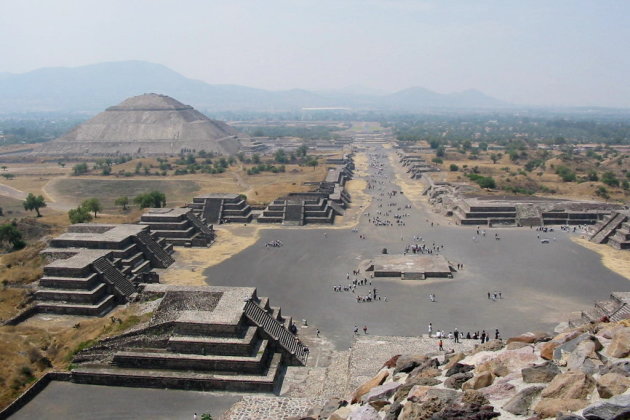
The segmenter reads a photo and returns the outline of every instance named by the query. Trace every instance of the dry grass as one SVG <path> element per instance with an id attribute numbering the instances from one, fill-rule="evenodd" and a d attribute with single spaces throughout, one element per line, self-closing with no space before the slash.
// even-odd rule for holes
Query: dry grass
<path id="1" fill-rule="evenodd" d="M 555 172 L 555 168 L 562 166 L 572 167 L 579 176 L 583 176 L 591 169 L 595 168 L 594 161 L 583 156 L 575 158 L 575 162 L 564 162 L 556 156 L 546 161 L 545 169 L 537 168 L 530 172 L 524 172 L 524 165 L 527 161 L 512 162 L 505 152 L 502 157 L 496 164 L 492 163 L 489 155 L 495 151 L 481 152 L 478 159 L 470 159 L 470 156 L 455 152 L 449 151 L 439 166 L 442 172 L 430 174 L 433 179 L 442 181 L 459 182 L 476 185 L 467 178 L 463 172 L 467 167 L 469 171 L 476 166 L 480 175 L 493 177 L 497 182 L 499 188 L 506 186 L 530 187 L 541 190 L 534 195 L 540 196 L 573 199 L 602 200 L 595 192 L 599 187 L 605 187 L 609 192 L 612 201 L 622 201 L 627 199 L 627 194 L 620 188 L 611 187 L 599 182 L 563 182 Z M 428 163 L 436 156 L 435 154 L 422 154 Z M 456 164 L 460 170 L 455 172 L 449 169 L 451 164 Z M 609 169 L 604 165 L 597 169 L 599 173 Z M 487 194 L 493 194 L 480 189 L 478 193 Z M 506 191 L 499 191 L 498 194 L 506 194 Z M 546 188 L 547 192 L 542 191 L 541 188 Z"/>
<path id="2" fill-rule="evenodd" d="M 131 304 L 126 307 L 118 308 L 110 314 L 121 319 L 123 324 L 113 324 L 109 317 L 99 318 L 36 316 L 16 326 L 0 326 L 0 340 L 3 344 L 0 348 L 0 410 L 23 392 L 26 386 L 49 370 L 63 370 L 67 369 L 74 353 L 78 349 L 89 345 L 98 339 L 113 335 L 149 319 L 152 313 L 140 313 L 139 304 Z"/>
<path id="3" fill-rule="evenodd" d="M 622 250 L 617 250 L 605 244 L 596 244 L 587 240 L 586 238 L 573 237 L 572 240 L 582 246 L 599 254 L 602 260 L 602 264 L 609 269 L 630 280 L 630 252 Z"/>

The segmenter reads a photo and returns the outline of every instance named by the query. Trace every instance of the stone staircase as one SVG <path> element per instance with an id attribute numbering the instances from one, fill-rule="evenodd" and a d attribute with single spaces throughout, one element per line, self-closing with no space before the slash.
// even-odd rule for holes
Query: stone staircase
<path id="1" fill-rule="evenodd" d="M 168 252 L 163 248 L 146 232 L 140 232 L 135 237 L 138 241 L 137 243 L 140 248 L 148 259 L 150 259 L 153 265 L 159 268 L 166 268 L 175 262 L 174 260 Z"/>
<path id="2" fill-rule="evenodd" d="M 610 237 L 609 235 L 608 244 L 617 249 L 622 250 L 630 249 L 630 221 L 624 221 L 621 226 L 617 228 Z"/>
<path id="3" fill-rule="evenodd" d="M 94 261 L 92 265 L 96 272 L 100 274 L 102 279 L 112 287 L 114 288 L 119 295 L 128 297 L 135 293 L 136 289 L 133 285 L 113 264 L 103 257 L 101 257 Z"/>
<path id="4" fill-rule="evenodd" d="M 617 229 L 628 219 L 628 216 L 622 213 L 614 213 L 614 214 L 605 219 L 601 222 L 596 225 L 593 234 L 589 241 L 600 244 L 605 243 L 608 239 L 614 232 Z"/>
<path id="5" fill-rule="evenodd" d="M 581 312 L 580 313 L 579 317 L 569 320 L 569 325 L 572 327 L 576 327 L 587 324 L 591 322 L 597 322 L 604 318 L 606 318 L 612 322 L 614 322 L 630 318 L 630 292 L 613 292 L 608 299 L 595 302 L 595 304 L 590 308 Z"/>
<path id="6" fill-rule="evenodd" d="M 214 237 L 214 233 L 212 229 L 209 228 L 206 224 L 202 222 L 200 218 L 192 212 L 188 212 L 186 215 L 187 218 L 193 226 L 201 232 L 202 234 L 212 238 Z"/>

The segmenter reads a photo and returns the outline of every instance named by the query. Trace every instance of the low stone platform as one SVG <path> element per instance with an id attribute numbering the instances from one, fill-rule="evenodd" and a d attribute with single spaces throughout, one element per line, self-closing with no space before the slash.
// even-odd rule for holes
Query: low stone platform
<path id="1" fill-rule="evenodd" d="M 147 323 L 119 336 L 103 340 L 93 347 L 78 353 L 73 361 L 72 380 L 78 383 L 139 387 L 256 392 L 279 392 L 286 365 L 305 365 L 308 358 L 308 350 L 289 329 L 293 322 L 290 317 L 282 316 L 280 308 L 269 306 L 269 298 L 258 298 L 255 287 L 174 286 L 151 284 L 144 287 L 139 298 L 147 300 L 161 299 L 152 319 Z"/>
<path id="2" fill-rule="evenodd" d="M 438 277 L 453 278 L 452 272 L 454 271 L 444 256 L 440 255 L 422 255 L 413 254 L 409 255 L 381 255 L 374 257 L 372 261 L 368 264 L 367 271 L 373 271 L 375 277 L 399 277 L 404 280 L 413 279 L 422 280 L 431 277 Z"/>
<path id="3" fill-rule="evenodd" d="M 141 217 L 139 224 L 149 226 L 152 234 L 158 238 L 162 238 L 166 243 L 178 246 L 206 247 L 213 243 L 215 235 L 212 225 L 209 225 L 204 222 L 189 208 L 150 208 Z"/>

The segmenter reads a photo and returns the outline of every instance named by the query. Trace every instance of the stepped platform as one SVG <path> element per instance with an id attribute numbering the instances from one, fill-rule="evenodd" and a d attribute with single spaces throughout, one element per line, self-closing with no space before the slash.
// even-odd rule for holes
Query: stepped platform
<path id="1" fill-rule="evenodd" d="M 305 365 L 308 352 L 298 338 L 289 331 L 290 318 L 282 317 L 280 308 L 269 306 L 269 299 L 257 297 L 256 288 L 166 286 L 168 285 L 145 285 L 140 295 L 140 299 L 161 299 L 151 321 L 125 334 L 103 340 L 95 346 L 77 354 L 74 361 L 76 367 L 72 371 L 72 380 L 80 383 L 142 387 L 259 392 L 277 392 L 280 388 L 280 382 L 287 364 Z"/>
<path id="2" fill-rule="evenodd" d="M 139 224 L 148 226 L 154 236 L 162 239 L 167 243 L 176 246 L 181 246 L 206 247 L 212 244 L 215 238 L 215 234 L 212 225 L 205 224 L 191 208 L 152 208 L 147 210 L 141 217 Z"/>
<path id="3" fill-rule="evenodd" d="M 421 255 L 413 254 L 411 255 L 380 255 L 372 259 L 368 264 L 366 271 L 373 271 L 374 277 L 398 277 L 404 280 L 423 280 L 430 277 L 439 278 L 453 278 L 453 270 L 444 256 L 440 255 Z"/>
<path id="4" fill-rule="evenodd" d="M 208 224 L 231 223 L 250 223 L 253 217 L 251 206 L 247 202 L 242 195 L 226 193 L 211 193 L 203 195 L 197 196 L 193 198 L 193 202 L 187 205 L 202 222 Z"/>
<path id="5" fill-rule="evenodd" d="M 630 249 L 630 211 L 616 211 L 596 224 L 593 228 L 591 236 L 589 239 L 592 242 L 601 244 L 606 243 L 619 250 Z"/>

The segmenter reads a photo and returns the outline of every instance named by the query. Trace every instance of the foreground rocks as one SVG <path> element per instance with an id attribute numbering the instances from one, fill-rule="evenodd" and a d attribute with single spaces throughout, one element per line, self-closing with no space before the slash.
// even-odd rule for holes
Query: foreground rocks
<path id="1" fill-rule="evenodd" d="M 497 340 L 479 346 L 468 352 L 449 354 L 413 354 L 393 355 L 374 376 L 356 389 L 347 399 L 332 399 L 327 404 L 312 411 L 321 414 L 310 418 L 342 420 L 419 420 L 426 419 L 481 420 L 499 417 L 531 419 L 557 418 L 567 420 L 599 419 L 614 420 L 630 419 L 630 342 L 628 320 L 617 323 L 603 323 L 566 331 L 554 336 L 541 332 L 530 332 L 507 340 L 507 344 Z"/>

